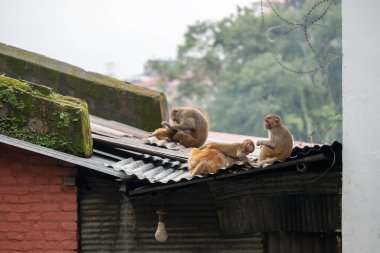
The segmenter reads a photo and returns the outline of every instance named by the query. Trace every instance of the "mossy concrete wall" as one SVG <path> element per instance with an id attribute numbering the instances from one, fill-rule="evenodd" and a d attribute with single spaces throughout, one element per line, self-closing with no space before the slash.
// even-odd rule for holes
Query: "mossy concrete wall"
<path id="1" fill-rule="evenodd" d="M 168 117 L 168 113 L 166 97 L 163 93 L 140 87 L 102 75 L 85 71 L 77 67 L 37 54 L 7 45 L 0 43 L 0 75 L 4 73 L 8 76 L 18 79 L 22 79 L 50 87 L 58 93 L 83 99 L 88 103 L 90 114 L 104 118 L 121 122 L 144 130 L 151 131 L 160 126 L 160 122 Z"/>
<path id="2" fill-rule="evenodd" d="M 21 81 L 0 75 L 0 134 L 6 135 L 57 150 L 73 154 L 78 156 L 89 157 L 92 153 L 93 144 L 89 120 L 88 108 L 86 103 L 80 99 L 63 96 L 52 91 L 51 88 Z"/>

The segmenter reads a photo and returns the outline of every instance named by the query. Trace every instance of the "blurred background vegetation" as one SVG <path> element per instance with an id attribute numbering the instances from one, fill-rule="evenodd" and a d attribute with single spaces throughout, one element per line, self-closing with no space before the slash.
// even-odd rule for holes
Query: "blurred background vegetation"
<path id="1" fill-rule="evenodd" d="M 332 0 L 312 1 L 298 0 L 268 1 L 264 0 L 248 7 L 238 7 L 236 13 L 219 21 L 201 21 L 188 27 L 183 44 L 179 45 L 176 58 L 169 60 L 149 60 L 145 66 L 145 74 L 155 77 L 154 86 L 168 94 L 169 107 L 191 105 L 197 105 L 205 108 L 211 120 L 211 130 L 255 136 L 267 136 L 263 126 L 263 118 L 266 114 L 275 113 L 281 116 L 285 125 L 290 129 L 296 140 L 319 143 L 330 143 L 335 140 L 342 141 L 342 94 L 341 27 L 341 2 Z"/>

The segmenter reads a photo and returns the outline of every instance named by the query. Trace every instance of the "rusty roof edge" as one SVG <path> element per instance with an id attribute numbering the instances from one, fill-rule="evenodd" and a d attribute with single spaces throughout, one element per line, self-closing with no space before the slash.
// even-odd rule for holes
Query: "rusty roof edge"
<path id="1" fill-rule="evenodd" d="M 328 161 L 332 159 L 324 154 L 317 154 L 311 156 L 293 160 L 286 162 L 281 162 L 268 166 L 264 168 L 256 169 L 251 169 L 240 171 L 235 173 L 221 174 L 208 175 L 208 176 L 204 178 L 194 179 L 188 181 L 168 184 L 161 185 L 141 188 L 140 189 L 130 190 L 128 193 L 130 196 L 143 194 L 151 192 L 156 191 L 164 190 L 172 188 L 177 187 L 209 181 L 221 179 L 249 174 L 253 174 L 275 170 L 280 168 L 284 168 L 293 166 L 297 166 L 298 164 L 302 164 L 319 162 Z M 325 170 L 327 171 L 334 165 L 335 161 L 331 162 L 333 163 Z"/>
<path id="2" fill-rule="evenodd" d="M 90 122 L 91 124 L 95 124 L 103 127 L 104 128 L 115 130 L 122 132 L 127 135 L 131 135 L 137 138 L 145 138 L 149 136 L 150 132 L 134 127 L 131 126 L 123 123 L 111 120 L 107 120 L 90 114 L 89 116 L 90 118 Z"/>
<path id="3" fill-rule="evenodd" d="M 104 136 L 101 136 L 96 134 L 92 134 L 93 140 L 97 142 L 100 142 L 106 145 L 111 145 L 114 147 L 125 148 L 129 150 L 147 154 L 170 158 L 171 159 L 180 161 L 185 162 L 187 162 L 188 154 L 186 153 L 181 152 L 177 152 L 173 150 L 165 149 L 158 147 L 144 144 L 134 143 L 130 143 L 126 140 L 120 140 Z"/>
<path id="4" fill-rule="evenodd" d="M 72 155 L 66 153 L 41 146 L 24 141 L 0 134 L 0 142 L 11 146 L 16 147 L 53 158 L 55 158 L 67 162 L 80 166 L 95 170 L 100 172 L 120 178 L 125 179 L 130 178 L 124 173 L 118 172 L 113 169 L 99 163 L 95 161 L 90 158 L 83 158 Z"/>

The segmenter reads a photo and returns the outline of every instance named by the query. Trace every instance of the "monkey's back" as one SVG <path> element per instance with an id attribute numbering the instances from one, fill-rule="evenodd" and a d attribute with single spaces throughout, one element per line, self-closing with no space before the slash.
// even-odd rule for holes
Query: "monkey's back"
<path id="1" fill-rule="evenodd" d="M 184 115 L 183 115 L 185 119 L 193 119 L 195 123 L 195 129 L 191 131 L 190 135 L 194 138 L 192 138 L 187 140 L 183 140 L 186 142 L 181 144 L 188 146 L 195 147 L 199 147 L 203 144 L 204 144 L 208 137 L 209 125 L 208 117 L 205 111 L 194 107 L 185 107 L 184 110 Z"/>
<path id="2" fill-rule="evenodd" d="M 214 173 L 220 169 L 221 168 L 227 166 L 228 162 L 228 160 L 223 153 L 215 149 L 211 149 L 203 150 L 203 151 L 197 148 L 193 148 L 191 151 L 188 162 L 189 166 L 189 170 L 191 171 L 192 176 L 194 176 L 203 173 Z"/>

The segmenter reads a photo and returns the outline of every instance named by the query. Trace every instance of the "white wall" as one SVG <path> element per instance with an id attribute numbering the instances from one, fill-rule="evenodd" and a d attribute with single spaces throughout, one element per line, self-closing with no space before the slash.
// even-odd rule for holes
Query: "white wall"
<path id="1" fill-rule="evenodd" d="M 342 0 L 343 30 L 343 154 L 343 253 L 380 253 L 380 49 L 380 0 Z"/>

